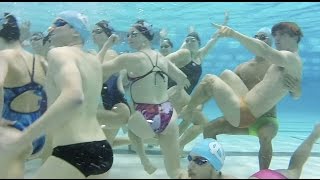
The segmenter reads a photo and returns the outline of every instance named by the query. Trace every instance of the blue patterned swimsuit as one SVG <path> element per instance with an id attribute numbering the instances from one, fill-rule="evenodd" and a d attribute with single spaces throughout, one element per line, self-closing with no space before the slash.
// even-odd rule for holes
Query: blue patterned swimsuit
<path id="1" fill-rule="evenodd" d="M 14 87 L 10 88 L 4 87 L 4 100 L 2 116 L 5 120 L 13 121 L 14 123 L 12 126 L 21 131 L 25 129 L 34 122 L 46 111 L 47 107 L 47 97 L 42 85 L 35 82 L 33 78 L 34 78 L 34 72 L 35 56 L 33 56 L 33 61 L 32 72 L 31 74 L 28 68 L 28 72 L 31 78 L 31 82 L 22 86 L 18 87 Z M 38 101 L 39 107 L 39 109 L 33 112 L 27 112 L 29 113 L 14 111 L 16 110 L 11 109 L 11 104 L 15 98 L 24 93 L 28 91 L 33 91 L 35 95 L 36 95 L 42 98 Z M 38 152 L 43 148 L 45 141 L 45 136 L 43 135 L 33 141 L 33 150 L 32 154 L 34 154 Z"/>

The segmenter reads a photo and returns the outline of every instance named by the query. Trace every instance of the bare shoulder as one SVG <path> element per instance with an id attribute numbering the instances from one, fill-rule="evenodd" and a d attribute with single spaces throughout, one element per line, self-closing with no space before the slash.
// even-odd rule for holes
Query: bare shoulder
<path id="1" fill-rule="evenodd" d="M 298 52 L 294 52 L 282 50 L 283 51 L 280 51 L 285 58 L 291 61 L 290 62 L 288 65 L 290 65 L 286 68 L 290 67 L 288 68 L 298 68 L 296 67 L 300 68 L 301 65 L 302 67 L 302 61 L 300 55 L 299 56 Z"/>
<path id="2" fill-rule="evenodd" d="M 47 55 L 48 57 L 48 59 L 54 59 L 54 57 L 58 56 L 65 53 L 66 51 L 67 53 L 67 49 L 64 47 L 57 47 L 53 48 L 49 50 Z"/>
<path id="3" fill-rule="evenodd" d="M 118 56 L 120 60 L 121 59 L 134 61 L 139 60 L 144 57 L 144 54 L 140 52 L 135 52 L 133 53 L 124 53 Z"/>
<path id="4" fill-rule="evenodd" d="M 6 61 L 17 57 L 18 55 L 17 50 L 11 49 L 4 49 L 6 50 L 1 50 L 0 53 L 0 60 L 2 61 Z"/>
<path id="5" fill-rule="evenodd" d="M 75 57 L 79 55 L 79 53 L 76 53 L 72 51 L 74 50 L 70 47 L 64 46 L 66 47 L 57 47 L 50 49 L 47 55 L 47 59 L 49 64 L 53 64 L 60 65 L 64 64 L 68 62 L 70 62 L 76 59 Z"/>

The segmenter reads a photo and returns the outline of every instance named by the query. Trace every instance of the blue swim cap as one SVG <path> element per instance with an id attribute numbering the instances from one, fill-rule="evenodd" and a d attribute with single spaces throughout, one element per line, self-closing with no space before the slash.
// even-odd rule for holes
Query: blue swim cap
<path id="1" fill-rule="evenodd" d="M 190 153 L 191 154 L 193 154 L 206 158 L 209 162 L 215 169 L 216 171 L 220 171 L 224 163 L 225 158 L 225 154 L 223 149 L 220 143 L 218 143 L 215 139 L 211 138 L 206 138 L 197 143 L 192 149 Z"/>
<path id="2" fill-rule="evenodd" d="M 58 14 L 58 19 L 61 19 L 65 21 L 73 27 L 80 35 L 84 43 L 87 41 L 90 36 L 90 32 L 88 29 L 88 20 L 86 16 L 79 12 L 70 10 L 68 11 L 64 11 Z"/>

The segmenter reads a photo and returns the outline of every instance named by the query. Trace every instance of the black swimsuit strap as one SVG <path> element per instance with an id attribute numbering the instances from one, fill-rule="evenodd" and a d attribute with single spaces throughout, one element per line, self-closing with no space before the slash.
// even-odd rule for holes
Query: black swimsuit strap
<path id="1" fill-rule="evenodd" d="M 151 63 L 153 67 L 157 67 L 158 55 L 157 53 L 156 64 L 157 65 L 154 65 L 152 60 L 150 56 L 146 53 L 142 51 L 138 51 L 146 55 Z M 153 68 L 152 69 L 153 71 Z"/>
<path id="2" fill-rule="evenodd" d="M 28 63 L 26 61 L 22 55 L 23 61 L 25 64 L 29 75 L 31 79 L 32 82 L 33 80 L 33 73 L 30 73 L 30 71 L 28 67 Z"/>
<path id="3" fill-rule="evenodd" d="M 32 83 L 34 80 L 34 71 L 35 67 L 34 69 L 35 65 L 35 54 L 33 54 L 33 61 L 32 68 L 31 81 Z"/>

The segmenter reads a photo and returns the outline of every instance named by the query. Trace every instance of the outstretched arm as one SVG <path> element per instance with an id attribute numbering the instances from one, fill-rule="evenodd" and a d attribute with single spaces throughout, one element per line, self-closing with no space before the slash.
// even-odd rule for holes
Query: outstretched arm
<path id="1" fill-rule="evenodd" d="M 264 58 L 272 63 L 282 67 L 290 67 L 299 62 L 299 60 L 295 53 L 293 53 L 289 51 L 279 51 L 271 47 L 264 42 L 259 40 L 242 34 L 226 26 L 222 26 L 214 23 L 211 24 L 218 29 L 219 29 L 219 35 L 222 37 L 231 37 L 235 39 L 236 39 L 250 51 L 256 55 Z M 295 60 L 295 62 L 293 61 L 291 60 Z"/>
<path id="2" fill-rule="evenodd" d="M 208 55 L 209 51 L 213 48 L 217 41 L 219 37 L 219 33 L 218 32 L 220 31 L 216 31 L 211 38 L 204 47 L 199 50 L 200 52 L 201 57 L 201 61 Z M 229 18 L 229 14 L 226 10 L 225 15 L 225 16 L 223 25 L 227 25 Z"/>

